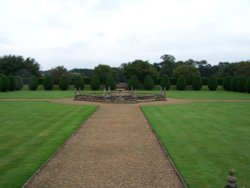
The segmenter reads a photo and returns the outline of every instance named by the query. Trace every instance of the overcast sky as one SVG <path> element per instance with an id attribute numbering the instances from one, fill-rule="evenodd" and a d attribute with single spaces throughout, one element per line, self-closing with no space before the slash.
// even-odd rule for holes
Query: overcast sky
<path id="1" fill-rule="evenodd" d="M 64 65 L 67 69 L 78 68 L 93 68 L 99 64 L 106 64 L 117 67 L 122 63 L 132 61 L 136 59 L 148 60 L 150 63 L 159 62 L 162 55 L 169 54 L 175 56 L 177 60 L 185 60 L 189 59 L 200 60 L 206 59 L 211 65 L 223 61 L 233 62 L 250 59 L 250 0 L 0 0 L 0 56 L 11 54 L 35 58 L 43 70 L 46 70 L 59 65 Z"/>

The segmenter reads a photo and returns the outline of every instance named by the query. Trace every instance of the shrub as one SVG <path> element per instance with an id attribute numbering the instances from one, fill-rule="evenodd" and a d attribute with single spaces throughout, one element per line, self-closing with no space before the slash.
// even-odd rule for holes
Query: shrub
<path id="1" fill-rule="evenodd" d="M 0 77 L 0 91 L 1 91 L 3 83 L 2 81 L 2 77 Z"/>
<path id="2" fill-rule="evenodd" d="M 201 90 L 202 86 L 202 81 L 200 77 L 194 77 L 192 81 L 192 86 L 193 90 L 197 91 Z"/>
<path id="3" fill-rule="evenodd" d="M 210 77 L 208 80 L 208 87 L 210 91 L 215 91 L 216 90 L 218 86 L 217 79 L 214 77 Z"/>
<path id="4" fill-rule="evenodd" d="M 241 92 L 245 92 L 245 88 L 246 78 L 243 76 L 239 76 L 237 80 L 237 91 Z"/>
<path id="5" fill-rule="evenodd" d="M 68 90 L 69 84 L 69 80 L 67 76 L 62 76 L 59 81 L 59 88 L 62 90 Z"/>
<path id="6" fill-rule="evenodd" d="M 16 81 L 14 76 L 10 76 L 9 79 L 9 91 L 14 91 L 16 88 Z"/>
<path id="7" fill-rule="evenodd" d="M 245 91 L 249 93 L 250 93 L 250 77 L 249 77 L 246 82 L 245 85 Z"/>
<path id="8" fill-rule="evenodd" d="M 32 76 L 30 80 L 28 85 L 30 90 L 34 91 L 35 90 L 37 89 L 38 85 L 38 81 L 36 77 L 37 76 Z"/>
<path id="9" fill-rule="evenodd" d="M 232 80 L 230 76 L 229 76 L 225 77 L 225 79 L 223 81 L 223 86 L 224 90 L 229 91 L 231 91 L 231 80 Z"/>
<path id="10" fill-rule="evenodd" d="M 75 75 L 74 86 L 77 90 L 82 90 L 84 87 L 84 81 L 82 77 L 83 76 L 78 75 L 76 77 Z"/>
<path id="11" fill-rule="evenodd" d="M 135 75 L 134 75 L 129 78 L 128 85 L 128 86 L 130 90 L 133 86 L 133 89 L 138 89 L 139 87 L 139 81 L 137 76 Z"/>
<path id="12" fill-rule="evenodd" d="M 94 74 L 91 78 L 90 82 L 90 86 L 92 90 L 98 90 L 100 87 L 100 81 L 99 76 L 95 75 Z"/>
<path id="13" fill-rule="evenodd" d="M 16 79 L 16 88 L 14 89 L 18 90 L 21 90 L 23 87 L 23 81 L 21 77 L 17 76 Z"/>
<path id="14" fill-rule="evenodd" d="M 44 84 L 43 85 L 45 90 L 52 90 L 53 88 L 53 81 L 51 76 L 46 76 L 44 80 Z"/>
<path id="15" fill-rule="evenodd" d="M 161 79 L 160 84 L 163 90 L 165 88 L 167 90 L 169 90 L 171 85 L 169 77 L 167 75 L 163 75 Z"/>
<path id="16" fill-rule="evenodd" d="M 233 91 L 237 91 L 238 87 L 237 89 L 237 84 L 238 80 L 237 82 L 238 78 L 239 77 L 233 77 L 232 81 L 231 82 L 231 90 Z"/>
<path id="17" fill-rule="evenodd" d="M 106 89 L 108 89 L 110 87 L 111 90 L 114 90 L 116 87 L 116 83 L 113 76 L 112 75 L 108 75 L 107 77 L 106 84 Z"/>
<path id="18" fill-rule="evenodd" d="M 3 76 L 2 79 L 2 86 L 1 91 L 5 92 L 8 91 L 9 87 L 9 77 L 5 76 Z"/>
<path id="19" fill-rule="evenodd" d="M 145 76 L 144 81 L 144 89 L 147 90 L 152 90 L 154 86 L 154 82 L 151 76 L 150 75 L 146 75 L 148 76 Z"/>
<path id="20" fill-rule="evenodd" d="M 185 77 L 184 76 L 180 76 L 177 80 L 176 86 L 177 90 L 181 90 L 181 91 L 186 89 L 187 82 L 186 81 Z"/>

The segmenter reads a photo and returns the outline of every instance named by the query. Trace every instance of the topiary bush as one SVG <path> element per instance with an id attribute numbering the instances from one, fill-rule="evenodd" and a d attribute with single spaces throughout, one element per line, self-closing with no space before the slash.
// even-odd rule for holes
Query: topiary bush
<path id="1" fill-rule="evenodd" d="M 14 76 L 10 76 L 9 79 L 9 91 L 15 91 L 16 87 L 16 80 Z"/>
<path id="2" fill-rule="evenodd" d="M 106 89 L 108 89 L 110 87 L 111 90 L 114 90 L 116 87 L 116 83 L 114 77 L 112 75 L 108 75 L 107 77 L 106 84 Z"/>
<path id="3" fill-rule="evenodd" d="M 133 86 L 133 89 L 138 89 L 139 87 L 139 81 L 137 76 L 135 75 L 134 75 L 130 77 L 128 83 L 129 90 L 130 88 L 131 90 Z"/>
<path id="4" fill-rule="evenodd" d="M 98 90 L 100 87 L 100 79 L 98 75 L 93 75 L 91 78 L 90 82 L 90 86 L 92 90 Z"/>
<path id="5" fill-rule="evenodd" d="M 186 89 L 187 83 L 186 78 L 184 76 L 180 76 L 177 80 L 176 87 L 176 89 L 182 91 Z"/>
<path id="6" fill-rule="evenodd" d="M 23 81 L 21 77 L 19 76 L 17 76 L 16 79 L 16 88 L 14 89 L 19 90 L 21 90 L 23 87 Z"/>
<path id="7" fill-rule="evenodd" d="M 216 90 L 218 86 L 217 79 L 214 77 L 210 77 L 208 80 L 208 87 L 210 91 L 215 91 Z"/>
<path id="8" fill-rule="evenodd" d="M 160 84 L 163 90 L 165 88 L 167 90 L 169 90 L 171 85 L 169 77 L 167 75 L 163 75 L 161 79 Z"/>
<path id="9" fill-rule="evenodd" d="M 250 77 L 249 77 L 246 82 L 245 85 L 245 91 L 249 93 L 250 93 Z"/>
<path id="10" fill-rule="evenodd" d="M 38 81 L 36 77 L 37 76 L 32 76 L 28 84 L 29 89 L 32 91 L 38 90 L 37 89 L 38 85 Z"/>
<path id="11" fill-rule="evenodd" d="M 144 81 L 144 89 L 147 90 L 152 90 L 154 87 L 154 82 L 151 76 L 150 75 L 146 75 L 148 76 L 145 76 Z"/>
<path id="12" fill-rule="evenodd" d="M 201 90 L 202 86 L 202 81 L 200 77 L 194 77 L 192 81 L 192 86 L 193 90 L 197 91 Z"/>
<path id="13" fill-rule="evenodd" d="M 231 90 L 233 91 L 237 91 L 238 90 L 237 86 L 238 80 L 237 82 L 238 78 L 239 77 L 233 77 L 231 81 Z"/>
<path id="14" fill-rule="evenodd" d="M 60 89 L 66 91 L 64 90 L 68 90 L 69 86 L 69 80 L 67 76 L 62 76 L 59 81 L 59 87 Z"/>
<path id="15" fill-rule="evenodd" d="M 84 87 L 85 86 L 84 81 L 82 77 L 83 76 L 78 75 L 76 77 L 75 75 L 74 83 L 74 87 L 78 90 L 82 90 Z"/>
<path id="16" fill-rule="evenodd" d="M 53 88 L 53 81 L 51 76 L 46 76 L 44 80 L 44 85 L 43 83 L 44 89 L 48 91 L 48 90 L 52 90 Z"/>
<path id="17" fill-rule="evenodd" d="M 3 83 L 2 81 L 2 77 L 0 75 L 0 91 L 1 91 Z"/>
<path id="18" fill-rule="evenodd" d="M 243 76 L 239 76 L 237 80 L 237 91 L 241 92 L 245 92 L 245 88 L 246 78 Z"/>
<path id="19" fill-rule="evenodd" d="M 225 79 L 223 81 L 223 86 L 224 90 L 229 91 L 231 91 L 231 80 L 232 80 L 230 76 L 229 76 L 225 77 Z"/>
<path id="20" fill-rule="evenodd" d="M 5 92 L 8 91 L 9 87 L 9 77 L 5 76 L 3 76 L 2 79 L 2 86 L 1 91 Z"/>

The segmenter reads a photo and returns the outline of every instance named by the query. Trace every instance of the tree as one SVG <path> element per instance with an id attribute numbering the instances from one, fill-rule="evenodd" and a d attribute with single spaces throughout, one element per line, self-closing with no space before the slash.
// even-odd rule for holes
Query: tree
<path id="1" fill-rule="evenodd" d="M 177 90 L 180 90 L 181 91 L 186 89 L 187 81 L 186 83 L 186 78 L 183 76 L 179 76 L 179 78 L 177 80 L 176 86 Z"/>
<path id="2" fill-rule="evenodd" d="M 21 90 L 23 87 L 23 81 L 21 77 L 19 76 L 17 76 L 16 79 L 16 88 L 14 89 L 19 90 Z"/>
<path id="3" fill-rule="evenodd" d="M 192 81 L 192 86 L 193 90 L 197 91 L 201 90 L 202 86 L 202 81 L 200 77 L 194 77 Z"/>
<path id="4" fill-rule="evenodd" d="M 249 77 L 246 82 L 245 85 L 245 91 L 249 93 L 250 93 L 250 77 Z"/>
<path id="5" fill-rule="evenodd" d="M 237 82 L 238 78 L 237 76 L 236 76 L 232 78 L 231 85 L 231 90 L 233 91 L 237 91 L 238 90 L 237 86 L 238 80 Z"/>
<path id="6" fill-rule="evenodd" d="M 154 66 L 147 61 L 139 60 L 135 60 L 135 61 L 127 63 L 124 63 L 122 66 L 124 74 L 127 79 L 131 78 L 134 75 L 136 75 L 140 83 L 142 84 L 146 75 L 150 75 L 154 80 L 156 78 L 158 73 L 157 72 Z"/>
<path id="7" fill-rule="evenodd" d="M 53 88 L 53 81 L 51 76 L 46 76 L 44 80 L 44 81 L 43 85 L 45 90 L 52 90 Z"/>
<path id="8" fill-rule="evenodd" d="M 101 85 L 100 81 L 99 76 L 94 74 L 95 75 L 92 75 L 90 82 L 90 86 L 92 90 L 98 90 L 100 87 L 100 83 Z"/>
<path id="9" fill-rule="evenodd" d="M 208 80 L 208 87 L 210 91 L 215 91 L 216 90 L 218 86 L 217 79 L 214 77 L 210 77 Z"/>
<path id="10" fill-rule="evenodd" d="M 235 73 L 237 75 L 243 76 L 250 77 L 250 61 L 245 61 L 247 62 L 242 62 L 238 63 L 236 68 Z"/>
<path id="11" fill-rule="evenodd" d="M 147 90 L 152 90 L 154 86 L 154 82 L 151 76 L 149 75 L 147 75 L 144 80 L 144 89 Z"/>
<path id="12" fill-rule="evenodd" d="M 82 77 L 83 76 L 78 75 L 76 77 L 75 75 L 74 86 L 77 90 L 82 90 L 84 87 L 84 81 Z"/>
<path id="13" fill-rule="evenodd" d="M 171 85 L 170 80 L 168 76 L 169 75 L 163 75 L 161 79 L 161 80 L 160 84 L 163 90 L 165 88 L 167 90 L 169 90 Z"/>
<path id="14" fill-rule="evenodd" d="M 103 65 L 102 64 L 98 65 L 98 66 L 94 68 L 93 74 L 97 75 L 99 77 L 101 84 L 105 84 L 107 80 L 108 75 L 113 75 L 113 71 L 111 67 L 107 65 Z"/>
<path id="15" fill-rule="evenodd" d="M 241 92 L 245 92 L 245 88 L 246 78 L 243 76 L 239 76 L 237 80 L 237 91 Z"/>
<path id="16" fill-rule="evenodd" d="M 113 76 L 112 75 L 108 75 L 107 78 L 106 85 L 106 89 L 109 89 L 109 86 L 111 90 L 114 90 L 116 87 L 116 83 Z"/>
<path id="17" fill-rule="evenodd" d="M 224 90 L 229 91 L 231 91 L 231 76 L 229 76 L 225 77 L 225 79 L 223 81 L 223 86 Z"/>
<path id="18" fill-rule="evenodd" d="M 41 75 L 40 70 L 40 65 L 32 58 L 27 58 L 25 59 L 21 56 L 10 55 L 6 56 L 0 57 L 0 74 L 3 74 L 9 76 L 14 76 L 29 77 L 33 75 L 39 76 Z"/>
<path id="19" fill-rule="evenodd" d="M 135 75 L 131 76 L 129 79 L 128 86 L 131 91 L 132 87 L 134 88 L 132 89 L 138 89 L 139 87 L 139 81 L 137 76 Z"/>
<path id="20" fill-rule="evenodd" d="M 200 76 L 200 72 L 194 67 L 190 65 L 181 65 L 179 66 L 175 69 L 174 70 L 173 74 L 174 78 L 178 79 L 180 76 L 184 76 L 185 77 L 188 84 L 191 84 L 192 82 L 193 77 L 195 77 Z"/>
<path id="21" fill-rule="evenodd" d="M 9 79 L 9 91 L 14 91 L 16 88 L 16 80 L 14 76 L 10 76 Z"/>
<path id="22" fill-rule="evenodd" d="M 69 84 L 69 80 L 67 76 L 63 75 L 60 79 L 59 84 L 59 88 L 62 90 L 68 90 Z"/>
<path id="23" fill-rule="evenodd" d="M 54 68 L 53 68 L 49 71 L 49 75 L 50 75 L 52 79 L 54 84 L 59 84 L 59 82 L 62 76 L 69 76 L 69 74 L 67 70 L 64 66 L 58 66 Z"/>
<path id="24" fill-rule="evenodd" d="M 162 62 L 158 63 L 160 64 L 154 64 L 159 66 L 158 70 L 161 76 L 165 75 L 169 75 L 167 76 L 171 77 L 173 73 L 173 71 L 176 67 L 175 61 L 175 57 L 171 55 L 166 54 L 162 56 L 161 55 Z"/>
<path id="25" fill-rule="evenodd" d="M 33 91 L 37 89 L 38 85 L 38 81 L 36 77 L 37 76 L 32 76 L 30 80 L 29 81 L 29 85 L 28 83 L 29 89 Z"/>
<path id="26" fill-rule="evenodd" d="M 5 92 L 8 91 L 9 87 L 9 77 L 7 76 L 3 76 L 2 79 L 2 86 L 1 91 Z"/>

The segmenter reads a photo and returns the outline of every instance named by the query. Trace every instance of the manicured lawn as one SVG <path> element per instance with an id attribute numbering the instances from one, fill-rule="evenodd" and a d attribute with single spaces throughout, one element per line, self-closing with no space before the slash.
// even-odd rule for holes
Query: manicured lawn
<path id="1" fill-rule="evenodd" d="M 165 106 L 145 106 L 141 108 L 144 112 L 157 136 L 170 155 L 176 166 L 184 178 L 187 185 L 191 188 L 195 188 L 199 187 L 206 188 L 216 188 L 224 186 L 228 169 L 235 168 L 237 172 L 238 187 L 247 187 L 250 183 L 249 173 L 250 155 L 250 103 L 245 102 L 231 103 L 223 103 L 218 102 L 214 103 L 198 103 L 184 104 Z"/>
<path id="2" fill-rule="evenodd" d="M 15 188 L 16 187 L 21 187 L 25 182 L 64 142 L 95 110 L 96 106 L 80 106 L 74 105 L 54 104 L 47 102 L 2 102 L 0 104 L 0 179 L 0 187 L 6 188 L 9 187 Z"/>
<path id="3" fill-rule="evenodd" d="M 221 100 L 250 100 L 250 94 L 248 93 L 231 92 L 225 91 L 204 91 L 206 90 L 198 91 L 184 91 L 168 90 L 170 91 L 166 91 L 166 95 L 168 98 L 183 99 L 202 99 Z"/>

